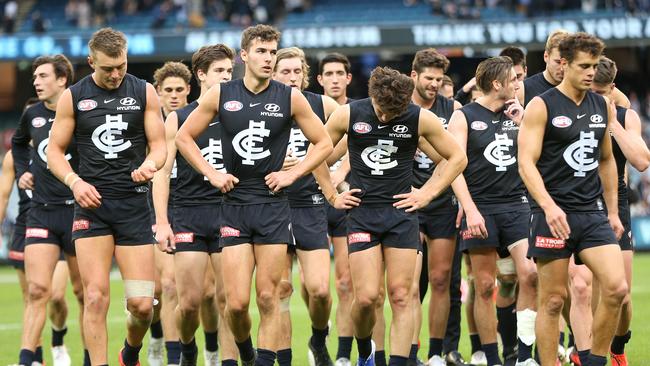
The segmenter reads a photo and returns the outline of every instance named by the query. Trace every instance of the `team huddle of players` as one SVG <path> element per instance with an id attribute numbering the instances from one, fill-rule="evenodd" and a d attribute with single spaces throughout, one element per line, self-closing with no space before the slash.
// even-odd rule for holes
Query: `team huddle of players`
<path id="1" fill-rule="evenodd" d="M 54 366 L 72 365 L 64 344 L 66 308 L 63 300 L 67 268 L 80 309 L 84 365 L 107 365 L 107 317 L 111 266 L 114 257 L 123 279 L 127 313 L 127 334 L 117 360 L 124 366 L 139 365 L 139 354 L 146 332 L 151 331 L 147 358 L 150 365 L 196 365 L 199 351 L 194 336 L 200 324 L 205 334 L 205 365 L 291 365 L 291 303 L 293 257 L 299 258 L 300 292 L 312 323 L 308 358 L 311 365 L 350 365 L 352 342 L 358 344 L 358 365 L 386 365 L 384 303 L 387 296 L 392 312 L 388 346 L 390 366 L 424 364 L 417 358 L 423 299 L 430 285 L 428 365 L 555 365 L 565 360 L 583 366 L 605 365 L 609 354 L 614 365 L 627 365 L 623 346 L 630 340 L 632 243 L 626 185 L 626 162 L 641 171 L 650 165 L 650 152 L 641 138 L 641 121 L 614 83 L 617 65 L 603 55 L 604 44 L 591 34 L 557 31 L 549 36 L 544 54 L 546 70 L 527 78 L 524 52 L 513 46 L 479 64 L 475 77 L 452 97 L 446 72 L 450 61 L 433 48 L 416 52 L 409 76 L 384 66 L 371 71 L 366 99 L 350 100 L 345 91 L 353 76 L 346 56 L 331 53 L 320 61 L 317 79 L 326 95 L 308 92 L 309 68 L 303 51 L 295 47 L 278 49 L 280 33 L 271 26 L 257 25 L 242 32 L 240 57 L 246 68 L 242 79 L 232 80 L 235 51 L 222 44 L 204 46 L 192 55 L 191 70 L 182 63 L 168 62 L 154 73 L 154 86 L 127 73 L 127 43 L 123 33 L 105 27 L 90 39 L 88 62 L 94 72 L 73 85 L 73 67 L 63 55 L 37 57 L 33 64 L 34 87 L 39 100 L 25 110 L 4 162 L 0 190 L 5 197 L 16 179 L 22 199 L 10 256 L 17 268 L 26 301 L 19 365 L 42 365 L 41 337 L 50 301 Z M 472 344 L 472 358 L 467 364 L 458 352 L 460 329 L 460 260 L 465 252 L 471 280 L 467 314 Z M 334 249 L 338 350 L 333 358 L 326 345 L 332 305 L 330 290 L 330 244 Z M 255 348 L 252 341 L 249 309 L 253 277 L 260 320 Z M 564 319 L 570 324 L 574 352 L 562 350 Z M 200 98 L 187 104 L 192 76 L 200 87 Z M 498 281 L 497 306 L 492 298 Z"/>

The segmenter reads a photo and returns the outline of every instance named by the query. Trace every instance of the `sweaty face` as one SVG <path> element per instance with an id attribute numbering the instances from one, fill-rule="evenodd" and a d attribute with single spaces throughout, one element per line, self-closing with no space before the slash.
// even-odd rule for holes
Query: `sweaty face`
<path id="1" fill-rule="evenodd" d="M 301 59 L 297 57 L 293 58 L 283 59 L 277 63 L 276 67 L 276 71 L 273 75 L 273 79 L 284 84 L 295 88 L 302 89 L 303 81 L 305 76 L 303 72 L 302 63 Z"/>
<path id="2" fill-rule="evenodd" d="M 416 77 L 414 78 L 415 84 L 415 89 L 421 98 L 428 101 L 432 101 L 437 95 L 439 90 L 442 85 L 444 74 L 443 70 L 439 68 L 428 67 L 423 69 L 420 73 L 415 73 Z"/>
<path id="3" fill-rule="evenodd" d="M 277 56 L 278 41 L 263 41 L 258 38 L 252 41 L 247 50 L 241 50 L 241 59 L 245 62 L 247 71 L 251 73 L 255 78 L 262 79 L 268 79 L 272 77 L 273 70 L 276 62 Z"/>
<path id="4" fill-rule="evenodd" d="M 595 72 L 599 62 L 599 55 L 593 56 L 588 53 L 578 50 L 573 61 L 569 63 L 564 59 L 561 60 L 565 69 L 564 77 L 567 78 L 571 85 L 575 88 L 582 91 L 589 90 L 592 85 Z"/>
<path id="5" fill-rule="evenodd" d="M 119 88 L 127 70 L 127 56 L 126 51 L 119 56 L 115 58 L 108 56 L 100 51 L 96 51 L 89 56 L 89 62 L 94 71 L 96 77 L 95 80 L 101 88 L 112 90 Z"/>
<path id="6" fill-rule="evenodd" d="M 38 66 L 33 73 L 33 83 L 38 99 L 42 101 L 46 101 L 51 99 L 56 95 L 62 92 L 65 88 L 66 79 L 62 77 L 57 79 L 53 65 L 48 63 Z"/>
<path id="7" fill-rule="evenodd" d="M 220 83 L 229 81 L 232 79 L 233 67 L 233 61 L 227 58 L 222 60 L 213 61 L 208 68 L 207 73 L 200 73 L 200 79 L 205 85 L 208 88 Z"/>
<path id="8" fill-rule="evenodd" d="M 187 105 L 187 97 L 190 91 L 189 85 L 181 78 L 172 76 L 164 79 L 162 83 L 158 88 L 159 99 L 163 108 L 167 111 L 174 111 Z"/>
<path id="9" fill-rule="evenodd" d="M 564 73 L 561 64 L 561 59 L 560 54 L 558 48 L 553 48 L 550 53 L 544 52 L 544 58 L 546 65 L 546 70 L 556 85 L 560 83 L 564 77 Z"/>
<path id="10" fill-rule="evenodd" d="M 348 74 L 345 69 L 344 64 L 337 62 L 332 62 L 324 64 L 322 74 L 318 76 L 318 80 L 324 90 L 324 94 L 335 99 L 340 97 L 345 94 L 347 86 L 351 83 L 351 74 Z"/>

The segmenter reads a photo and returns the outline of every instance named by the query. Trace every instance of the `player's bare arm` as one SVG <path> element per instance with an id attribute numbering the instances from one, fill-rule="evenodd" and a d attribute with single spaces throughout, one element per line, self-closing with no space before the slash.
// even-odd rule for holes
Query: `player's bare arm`
<path id="1" fill-rule="evenodd" d="M 398 208 L 406 208 L 407 213 L 416 210 L 425 206 L 447 188 L 465 168 L 467 164 L 467 158 L 464 150 L 450 133 L 444 129 L 443 125 L 436 115 L 426 109 L 421 109 L 419 119 L 419 134 L 427 143 L 431 145 L 438 154 L 447 161 L 437 177 L 433 175 L 429 179 L 420 189 L 408 193 L 394 196 L 401 199 L 393 205 Z M 431 159 L 436 159 L 436 155 L 428 157 Z M 428 150 L 425 144 L 421 144 L 426 149 L 422 151 Z"/>
<path id="2" fill-rule="evenodd" d="M 164 126 L 159 99 L 154 87 L 147 82 L 146 96 L 147 94 L 147 103 L 144 115 L 144 127 L 147 140 L 148 149 L 148 153 L 144 161 L 138 169 L 134 170 L 131 174 L 133 181 L 137 183 L 149 182 L 153 177 L 155 172 L 163 166 L 167 155 L 166 151 Z"/>
<path id="3" fill-rule="evenodd" d="M 167 117 L 165 124 L 165 133 L 167 152 L 167 157 L 165 163 L 162 168 L 155 173 L 153 183 L 153 199 L 156 223 L 156 240 L 158 241 L 159 249 L 163 251 L 170 252 L 175 249 L 174 236 L 169 223 L 167 211 L 170 191 L 169 187 L 170 179 L 176 155 L 175 137 L 178 130 L 178 117 L 176 112 L 172 112 Z"/>
<path id="4" fill-rule="evenodd" d="M 333 150 L 332 143 L 325 132 L 325 128 L 319 118 L 313 111 L 304 96 L 300 91 L 293 89 L 291 96 L 291 102 L 292 116 L 305 136 L 311 143 L 307 153 L 303 160 L 287 171 L 273 172 L 269 174 L 265 177 L 265 182 L 270 189 L 276 192 L 290 185 L 301 177 L 311 172 L 327 158 Z"/>
<path id="5" fill-rule="evenodd" d="M 616 119 L 610 120 L 609 130 L 626 158 L 634 168 L 641 172 L 645 171 L 650 165 L 650 151 L 642 137 L 641 132 L 642 131 L 640 118 L 635 110 L 627 109 L 625 117 L 625 127 Z M 609 108 L 615 110 L 614 104 L 610 99 Z"/>
<path id="6" fill-rule="evenodd" d="M 6 215 L 6 211 L 10 195 L 13 188 L 14 178 L 15 180 L 15 174 L 13 158 L 11 150 L 9 150 L 5 155 L 2 164 L 2 170 L 0 176 L 0 224 L 4 221 Z"/>
<path id="7" fill-rule="evenodd" d="M 565 214 L 561 208 L 556 204 L 546 189 L 540 173 L 536 166 L 536 164 L 541 154 L 542 150 L 544 135 L 547 121 L 547 112 L 545 103 L 540 97 L 535 97 L 527 106 L 518 136 L 518 165 L 520 175 L 528 191 L 543 210 L 545 214 L 547 222 L 553 236 L 562 239 L 568 239 L 570 232 L 570 228 Z"/>
<path id="8" fill-rule="evenodd" d="M 71 189 L 78 204 L 83 208 L 98 208 L 101 204 L 101 196 L 95 188 L 81 179 L 73 170 L 65 156 L 65 152 L 72 139 L 76 123 L 75 120 L 72 102 L 72 94 L 68 88 L 61 96 L 57 104 L 56 116 L 52 126 L 47 152 L 47 159 L 49 167 L 54 175 Z"/>
<path id="9" fill-rule="evenodd" d="M 609 132 L 609 125 L 616 120 L 616 111 L 610 108 L 608 110 L 608 127 L 606 131 L 600 147 L 601 154 L 599 164 L 599 174 L 603 187 L 603 197 L 607 206 L 608 218 L 613 230 L 619 240 L 624 231 L 623 225 L 620 220 L 618 209 L 618 176 L 616 168 L 616 164 L 612 149 L 612 143 Z M 605 96 L 606 103 L 611 103 Z"/>
<path id="10" fill-rule="evenodd" d="M 188 117 L 176 134 L 176 146 L 178 150 L 193 168 L 208 178 L 211 184 L 217 188 L 223 193 L 230 191 L 239 180 L 231 174 L 226 174 L 219 172 L 210 165 L 203 157 L 195 141 L 208 127 L 219 111 L 220 85 L 213 85 L 206 93 L 197 107 Z"/>

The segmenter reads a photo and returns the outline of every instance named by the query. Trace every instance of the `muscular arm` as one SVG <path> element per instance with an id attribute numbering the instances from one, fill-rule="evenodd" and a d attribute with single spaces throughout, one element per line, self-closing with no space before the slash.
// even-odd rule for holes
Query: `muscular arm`
<path id="1" fill-rule="evenodd" d="M 76 123 L 74 116 L 72 101 L 72 95 L 68 88 L 61 96 L 57 104 L 57 109 L 55 119 L 51 129 L 47 152 L 47 159 L 49 168 L 54 175 L 61 181 L 67 185 L 71 183 L 63 181 L 69 173 L 73 173 L 73 169 L 65 157 L 65 152 L 69 145 L 73 136 Z"/>
<path id="2" fill-rule="evenodd" d="M 460 146 L 463 151 L 466 151 L 468 130 L 466 118 L 462 112 L 457 111 L 452 114 L 449 124 L 448 129 Z M 455 195 L 465 211 L 468 212 L 479 212 L 470 194 L 463 175 L 461 173 L 452 183 L 451 185 Z"/>
<path id="3" fill-rule="evenodd" d="M 156 219 L 156 225 L 169 224 L 167 211 L 170 191 L 169 186 L 170 178 L 176 156 L 175 136 L 178 130 L 178 117 L 175 111 L 168 115 L 165 124 L 165 129 L 167 152 L 167 157 L 163 167 L 155 173 L 153 181 L 153 200 Z"/>
<path id="4" fill-rule="evenodd" d="M 641 172 L 645 171 L 650 164 L 650 151 L 642 137 L 641 132 L 641 122 L 637 113 L 631 109 L 627 109 L 625 117 L 625 126 L 624 128 L 616 118 L 616 113 L 614 113 L 614 119 L 610 120 L 609 128 L 612 135 L 626 158 L 634 168 Z"/>
<path id="5" fill-rule="evenodd" d="M 603 186 L 603 197 L 607 206 L 608 215 L 618 216 L 618 183 L 616 167 L 616 163 L 613 155 L 611 138 L 608 138 L 609 134 L 609 126 L 616 118 L 616 112 L 610 108 L 608 111 L 608 117 L 609 123 L 600 147 L 599 175 Z"/>
<path id="6" fill-rule="evenodd" d="M 2 164 L 2 170 L 0 176 L 0 223 L 1 225 L 6 216 L 6 211 L 9 199 L 13 186 L 15 180 L 14 161 L 12 156 L 12 152 L 10 149 L 5 155 Z"/>
<path id="7" fill-rule="evenodd" d="M 626 95 L 622 93 L 619 89 L 615 87 L 612 92 L 611 96 L 610 97 L 614 102 L 616 105 L 629 109 L 631 108 L 631 104 L 630 101 Z"/>
<path id="8" fill-rule="evenodd" d="M 154 87 L 151 84 L 147 83 L 147 103 L 144 115 L 144 125 L 149 151 L 145 161 L 154 161 L 156 170 L 162 168 L 165 163 L 167 157 L 164 126 L 159 99 Z"/>

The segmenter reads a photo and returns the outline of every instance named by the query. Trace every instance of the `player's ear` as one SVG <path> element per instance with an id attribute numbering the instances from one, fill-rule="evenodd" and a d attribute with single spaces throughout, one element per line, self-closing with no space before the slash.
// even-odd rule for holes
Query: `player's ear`
<path id="1" fill-rule="evenodd" d="M 320 85 L 323 86 L 322 76 L 321 75 L 317 75 L 317 80 Z"/>
<path id="2" fill-rule="evenodd" d="M 245 49 L 241 49 L 240 52 L 240 58 L 241 58 L 243 62 L 247 62 L 247 51 Z"/>
<path id="3" fill-rule="evenodd" d="M 95 69 L 94 62 L 94 61 L 91 55 L 90 54 L 87 58 L 87 61 L 89 65 L 93 70 Z"/>
<path id="4" fill-rule="evenodd" d="M 410 74 L 410 77 L 414 80 L 418 79 L 417 78 L 417 72 L 414 70 L 412 70 Z"/>

